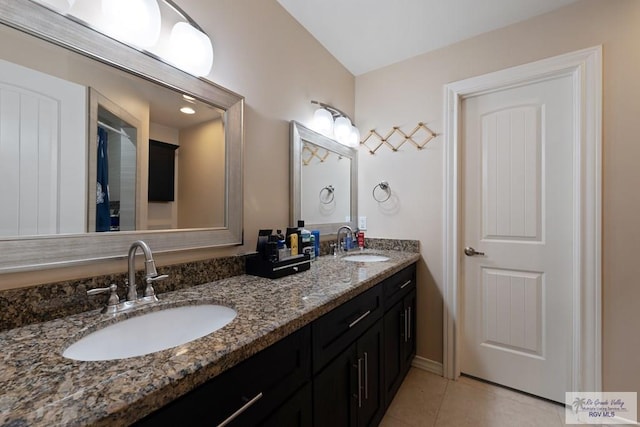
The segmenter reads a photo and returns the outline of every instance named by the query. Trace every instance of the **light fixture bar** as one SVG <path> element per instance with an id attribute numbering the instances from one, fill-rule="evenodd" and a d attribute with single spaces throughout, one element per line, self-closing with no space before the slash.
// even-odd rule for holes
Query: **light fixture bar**
<path id="1" fill-rule="evenodd" d="M 179 15 L 184 19 L 192 26 L 204 34 L 208 36 L 208 35 L 190 16 L 172 0 L 162 0 L 165 4 L 171 8 Z"/>
<path id="2" fill-rule="evenodd" d="M 340 116 L 348 118 L 354 126 L 353 121 L 349 115 L 348 115 L 342 111 L 328 104 L 321 102 L 313 100 L 309 101 L 313 104 L 319 105 L 320 107 L 324 108 L 330 112 L 331 112 L 334 117 L 334 118 Z"/>

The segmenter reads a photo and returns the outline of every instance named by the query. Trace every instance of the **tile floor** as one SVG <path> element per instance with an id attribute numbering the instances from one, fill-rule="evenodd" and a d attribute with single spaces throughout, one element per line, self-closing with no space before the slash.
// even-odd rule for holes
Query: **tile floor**
<path id="1" fill-rule="evenodd" d="M 452 381 L 419 369 L 412 367 L 382 420 L 380 427 L 414 427 L 433 426 L 442 427 L 446 426 L 459 427 L 507 427 L 531 426 L 547 427 L 564 426 L 564 406 L 533 397 L 467 377 L 462 377 L 457 381 Z"/>

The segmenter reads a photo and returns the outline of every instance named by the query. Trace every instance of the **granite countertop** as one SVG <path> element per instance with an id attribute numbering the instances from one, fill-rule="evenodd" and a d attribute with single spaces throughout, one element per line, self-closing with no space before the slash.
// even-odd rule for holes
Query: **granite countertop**
<path id="1" fill-rule="evenodd" d="M 129 425 L 291 333 L 419 259 L 419 253 L 396 251 L 374 250 L 389 257 L 389 261 L 369 263 L 349 262 L 326 255 L 314 261 L 310 270 L 275 280 L 243 275 L 159 295 L 159 304 L 136 309 L 136 313 L 173 306 L 204 303 L 216 303 L 232 307 L 239 313 L 232 322 L 212 334 L 180 346 L 143 356 L 121 360 L 90 362 L 69 360 L 61 356 L 63 349 L 78 338 L 115 320 L 111 316 L 92 311 L 47 322 L 0 332 L 1 361 L 0 366 L 0 426 L 62 425 L 67 426 L 102 425 L 114 426 Z"/>

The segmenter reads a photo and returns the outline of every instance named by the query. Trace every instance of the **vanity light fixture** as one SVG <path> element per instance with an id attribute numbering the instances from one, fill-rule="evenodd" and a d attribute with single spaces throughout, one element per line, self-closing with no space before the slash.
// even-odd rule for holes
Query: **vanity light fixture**
<path id="1" fill-rule="evenodd" d="M 320 106 L 314 113 L 314 119 L 313 126 L 316 131 L 326 136 L 331 138 L 348 147 L 357 148 L 360 143 L 360 133 L 358 129 L 352 122 L 348 115 L 340 110 L 328 104 L 312 100 L 311 103 Z"/>
<path id="2" fill-rule="evenodd" d="M 100 30 L 110 36 L 127 44 L 140 48 L 149 48 L 155 45 L 159 40 L 161 29 L 161 18 L 160 9 L 156 0 L 101 0 L 101 9 Z"/>
<path id="3" fill-rule="evenodd" d="M 212 69 L 214 54 L 211 39 L 197 23 L 172 0 L 100 0 L 98 8 L 90 9 L 85 6 L 73 7 L 77 0 L 32 0 L 84 24 L 134 48 L 151 53 L 185 72 L 200 77 L 207 76 Z M 163 36 L 163 28 L 167 33 L 171 29 L 167 36 Z M 171 16 L 171 11 L 167 14 L 166 9 L 174 12 L 175 16 Z"/>
<path id="4" fill-rule="evenodd" d="M 206 76 L 212 68 L 213 62 L 213 48 L 210 39 L 206 34 L 189 23 L 185 22 L 178 22 L 174 26 L 171 32 L 169 46 L 169 51 L 167 59 L 177 67 L 191 74 L 199 76 Z"/>

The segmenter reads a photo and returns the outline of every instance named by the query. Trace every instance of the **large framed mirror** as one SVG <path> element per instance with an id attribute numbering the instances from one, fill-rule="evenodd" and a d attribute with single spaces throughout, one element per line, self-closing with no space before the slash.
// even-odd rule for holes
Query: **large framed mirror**
<path id="1" fill-rule="evenodd" d="M 355 230 L 357 219 L 357 151 L 306 127 L 293 120 L 290 125 L 291 152 L 290 178 L 291 200 L 290 213 L 290 222 L 294 225 L 299 218 L 305 220 L 305 228 L 319 230 L 322 235 L 334 234 L 341 225 L 349 225 Z"/>
<path id="2" fill-rule="evenodd" d="M 156 253 L 241 244 L 243 223 L 243 97 L 204 79 L 192 76 L 29 0 L 0 0 L 0 199 L 0 273 L 57 267 L 124 257 L 131 242 L 143 238 Z M 152 146 L 169 147 L 167 154 L 154 154 Z M 191 115 L 178 112 L 182 107 L 190 107 Z"/>

